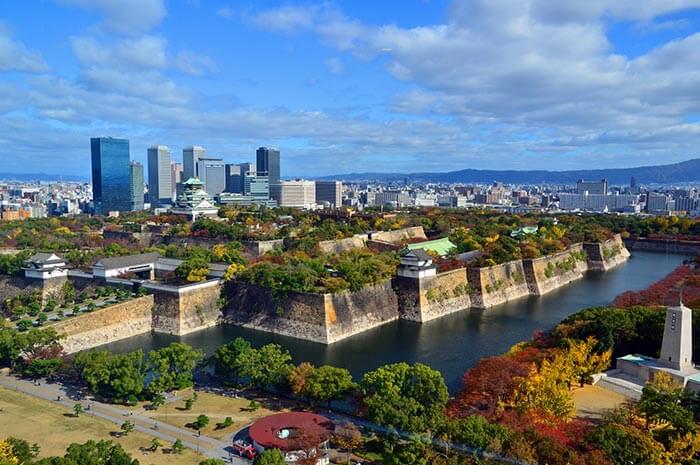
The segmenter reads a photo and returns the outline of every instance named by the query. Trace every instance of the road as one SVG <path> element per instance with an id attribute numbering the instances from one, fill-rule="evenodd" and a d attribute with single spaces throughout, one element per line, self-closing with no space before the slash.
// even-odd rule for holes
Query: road
<path id="1" fill-rule="evenodd" d="M 76 403 L 81 403 L 86 415 L 91 415 L 111 422 L 120 427 L 127 419 L 135 425 L 135 430 L 162 441 L 166 444 L 172 444 L 179 438 L 185 447 L 198 451 L 208 457 L 217 458 L 236 465 L 251 465 L 250 461 L 236 456 L 231 447 L 232 439 L 235 433 L 223 440 L 219 440 L 203 435 L 198 435 L 188 430 L 160 422 L 157 423 L 152 419 L 137 413 L 131 413 L 123 409 L 88 398 L 79 401 L 72 397 L 70 392 L 62 385 L 39 380 L 39 385 L 8 374 L 0 377 L 0 385 L 8 389 L 13 390 L 60 405 L 72 412 Z M 170 396 L 165 402 L 173 402 L 178 399 Z"/>

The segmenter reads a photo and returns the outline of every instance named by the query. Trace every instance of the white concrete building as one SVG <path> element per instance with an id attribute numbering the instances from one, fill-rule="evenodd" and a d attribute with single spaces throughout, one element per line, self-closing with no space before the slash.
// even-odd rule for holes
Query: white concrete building
<path id="1" fill-rule="evenodd" d="M 316 206 L 316 184 L 312 181 L 296 180 L 294 181 L 281 181 L 279 184 L 270 184 L 270 197 L 276 201 L 280 207 L 289 207 L 309 209 L 314 209 Z"/>

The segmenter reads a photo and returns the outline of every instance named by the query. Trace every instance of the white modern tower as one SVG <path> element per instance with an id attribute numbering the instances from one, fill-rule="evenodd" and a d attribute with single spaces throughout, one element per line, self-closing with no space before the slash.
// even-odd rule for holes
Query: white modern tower
<path id="1" fill-rule="evenodd" d="M 659 361 L 670 368 L 681 371 L 693 368 L 692 357 L 693 348 L 692 337 L 692 310 L 684 305 L 681 300 L 678 306 L 667 308 L 666 315 L 663 338 Z"/>
<path id="2" fill-rule="evenodd" d="M 206 151 L 202 146 L 192 146 L 183 149 L 183 168 L 182 179 L 187 180 L 193 177 L 198 177 L 197 168 L 197 164 L 200 159 L 205 157 Z"/>
<path id="3" fill-rule="evenodd" d="M 170 148 L 164 145 L 157 145 L 147 149 L 149 198 L 152 205 L 160 205 L 171 204 L 173 200 L 172 191 L 171 152 Z"/>

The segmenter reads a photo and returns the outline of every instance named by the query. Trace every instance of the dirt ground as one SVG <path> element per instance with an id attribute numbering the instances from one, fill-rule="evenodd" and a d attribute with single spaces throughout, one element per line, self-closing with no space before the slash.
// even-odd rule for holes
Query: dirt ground
<path id="1" fill-rule="evenodd" d="M 241 397 L 233 398 L 207 393 L 199 392 L 191 410 L 184 410 L 185 403 L 184 399 L 192 397 L 192 390 L 187 390 L 176 393 L 182 400 L 171 402 L 154 410 L 145 409 L 142 405 L 137 409 L 140 414 L 177 427 L 188 428 L 190 423 L 194 422 L 199 415 L 203 414 L 210 418 L 210 423 L 200 431 L 203 435 L 218 439 L 222 439 L 228 436 L 259 419 L 279 411 L 276 405 L 267 407 L 261 405 L 256 409 L 249 408 L 250 400 Z M 223 422 L 226 417 L 232 417 L 233 425 L 225 428 L 218 428 L 217 423 Z"/>
<path id="2" fill-rule="evenodd" d="M 586 385 L 582 388 L 576 388 L 572 393 L 576 410 L 578 416 L 586 418 L 601 418 L 605 413 L 622 405 L 627 401 L 626 397 L 615 392 L 591 385 Z"/>
<path id="3" fill-rule="evenodd" d="M 83 443 L 91 439 L 98 440 L 107 439 L 119 444 L 143 465 L 192 465 L 206 459 L 201 455 L 187 449 L 181 455 L 167 454 L 161 451 L 154 452 L 142 451 L 141 448 L 150 447 L 151 437 L 135 431 L 124 437 L 113 437 L 110 433 L 118 431 L 120 427 L 107 421 L 84 414 L 77 418 L 72 416 L 72 411 L 48 401 L 42 400 L 0 387 L 0 437 L 7 437 L 11 436 L 24 439 L 32 443 L 38 443 L 41 448 L 40 456 L 63 456 L 67 447 L 72 443 Z"/>

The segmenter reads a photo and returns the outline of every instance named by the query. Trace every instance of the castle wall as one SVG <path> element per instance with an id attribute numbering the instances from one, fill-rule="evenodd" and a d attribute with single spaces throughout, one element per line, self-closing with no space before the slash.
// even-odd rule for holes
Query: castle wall
<path id="1" fill-rule="evenodd" d="M 394 281 L 398 294 L 400 314 L 402 319 L 419 322 L 425 322 L 451 313 L 470 308 L 472 303 L 470 294 L 474 291 L 468 281 L 466 268 L 462 268 L 419 279 L 403 277 L 397 277 Z"/>
<path id="2" fill-rule="evenodd" d="M 92 348 L 119 340 L 145 333 L 151 331 L 151 324 L 154 299 L 151 294 L 124 302 L 95 310 L 94 312 L 86 313 L 57 322 L 51 325 L 59 334 L 64 335 L 61 343 L 66 353 L 71 353 Z"/>
<path id="3" fill-rule="evenodd" d="M 475 291 L 471 298 L 472 306 L 478 308 L 486 308 L 529 295 L 530 291 L 526 278 L 524 266 L 522 260 L 517 260 L 489 267 L 475 268 L 468 269 L 468 280 L 470 285 Z"/>
<path id="4" fill-rule="evenodd" d="M 583 246 L 588 256 L 588 261 L 589 269 L 596 270 L 600 270 L 604 271 L 612 268 L 628 260 L 630 256 L 630 252 L 627 249 L 619 234 L 617 234 L 611 239 L 607 240 L 602 243 L 584 243 Z"/>
<path id="5" fill-rule="evenodd" d="M 216 325 L 221 317 L 220 303 L 222 284 L 221 280 L 212 280 L 201 283 L 184 286 L 172 286 L 149 283 L 144 283 L 143 287 L 153 294 L 155 298 L 152 326 L 155 332 L 177 335 L 183 335 Z"/>
<path id="6" fill-rule="evenodd" d="M 554 254 L 534 259 L 529 259 L 523 260 L 524 271 L 530 294 L 535 295 L 542 295 L 564 286 L 571 282 L 582 278 L 588 270 L 588 266 L 587 255 L 583 248 L 583 244 L 574 244 L 567 250 Z"/>

